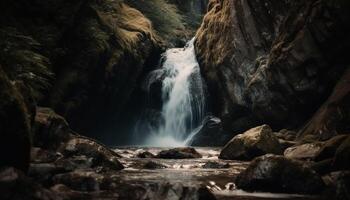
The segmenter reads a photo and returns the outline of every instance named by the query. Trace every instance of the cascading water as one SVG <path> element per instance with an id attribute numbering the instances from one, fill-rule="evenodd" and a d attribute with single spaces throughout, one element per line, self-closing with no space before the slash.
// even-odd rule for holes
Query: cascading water
<path id="1" fill-rule="evenodd" d="M 164 61 L 161 68 L 150 73 L 148 83 L 151 84 L 156 80 L 161 79 L 162 106 L 160 123 L 155 129 L 150 130 L 144 143 L 151 146 L 185 146 L 191 139 L 199 129 L 202 121 L 205 115 L 205 95 L 204 84 L 200 73 L 200 69 L 195 55 L 194 44 L 194 39 L 191 39 L 184 48 L 175 48 L 167 50 L 163 56 Z"/>

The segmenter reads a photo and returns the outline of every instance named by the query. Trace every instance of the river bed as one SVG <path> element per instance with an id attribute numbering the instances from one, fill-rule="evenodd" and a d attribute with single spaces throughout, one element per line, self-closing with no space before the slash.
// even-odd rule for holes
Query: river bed
<path id="1" fill-rule="evenodd" d="M 196 159 L 170 159 L 148 158 L 138 158 L 137 156 L 139 153 L 147 151 L 155 155 L 161 151 L 169 148 L 134 147 L 133 147 L 118 147 L 113 150 L 124 157 L 119 159 L 126 168 L 116 174 L 119 180 L 125 184 L 136 184 L 149 185 L 153 191 L 156 199 L 177 199 L 178 195 L 181 195 L 184 189 L 198 188 L 205 187 L 214 194 L 217 199 L 279 199 L 319 199 L 314 196 L 307 196 L 292 194 L 277 194 L 258 192 L 246 192 L 235 188 L 234 180 L 237 175 L 248 166 L 249 162 L 233 161 L 222 160 L 218 159 L 220 148 L 212 148 L 198 147 L 194 148 L 204 157 Z M 147 163 L 156 163 L 165 168 L 146 169 Z M 160 194 L 164 196 L 158 198 L 156 196 Z"/>

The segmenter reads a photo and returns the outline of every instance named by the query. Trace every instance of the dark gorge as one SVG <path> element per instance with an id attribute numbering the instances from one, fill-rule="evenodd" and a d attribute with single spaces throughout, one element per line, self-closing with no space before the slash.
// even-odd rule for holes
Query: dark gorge
<path id="1" fill-rule="evenodd" d="M 350 69 L 349 55 L 350 41 L 350 2 L 343 0 L 138 0 L 1 0 L 0 8 L 0 200 L 29 200 L 118 199 L 123 200 L 268 199 L 350 199 Z"/>

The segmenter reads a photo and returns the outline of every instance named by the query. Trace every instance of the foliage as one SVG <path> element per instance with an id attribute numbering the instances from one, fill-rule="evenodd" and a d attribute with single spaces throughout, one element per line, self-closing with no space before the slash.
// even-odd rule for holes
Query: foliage
<path id="1" fill-rule="evenodd" d="M 21 34 L 14 29 L 10 28 L 0 30 L 0 38 L 3 38 L 0 42 L 0 61 L 6 73 L 13 82 L 20 81 L 24 83 L 32 92 L 33 97 L 38 100 L 50 88 L 52 79 L 54 75 L 51 71 L 51 64 L 48 58 L 44 56 L 40 53 L 40 44 L 32 38 Z"/>

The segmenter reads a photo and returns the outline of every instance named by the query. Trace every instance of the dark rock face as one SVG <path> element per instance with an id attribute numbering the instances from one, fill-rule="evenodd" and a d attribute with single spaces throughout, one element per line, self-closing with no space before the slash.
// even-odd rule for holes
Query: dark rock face
<path id="1" fill-rule="evenodd" d="M 326 102 L 321 106 L 311 119 L 299 132 L 299 138 L 304 138 L 309 136 L 313 136 L 319 140 L 326 140 L 330 138 L 339 134 L 346 134 L 350 132 L 350 113 L 350 69 L 347 70 L 334 88 L 332 94 L 328 98 Z"/>
<path id="2" fill-rule="evenodd" d="M 22 97 L 10 81 L 0 65 L 0 133 L 1 137 L 0 144 L 0 167 L 9 166 L 15 167 L 24 171 L 26 171 L 28 168 L 30 157 L 30 149 L 31 145 L 30 140 L 30 133 L 31 129 L 30 124 L 30 118 L 26 108 L 26 105 Z"/>
<path id="3" fill-rule="evenodd" d="M 237 186 L 240 188 L 251 191 L 283 192 L 284 193 L 304 193 L 311 194 L 319 192 L 324 188 L 324 184 L 322 179 L 313 171 L 309 168 L 303 166 L 302 163 L 285 158 L 282 156 L 268 155 L 264 155 L 266 156 L 259 157 L 253 160 L 245 171 L 238 175 L 236 182 Z"/>
<path id="4" fill-rule="evenodd" d="M 184 159 L 197 158 L 201 158 L 202 156 L 193 148 L 188 147 L 184 147 L 182 148 L 177 148 L 166 150 L 161 151 L 157 156 L 158 158 L 167 159 Z"/>
<path id="5" fill-rule="evenodd" d="M 5 71 L 11 80 L 22 81 L 29 89 L 33 89 L 32 94 L 41 105 L 52 107 L 69 121 L 73 129 L 90 136 L 98 129 L 100 138 L 103 138 L 104 128 L 118 123 L 127 126 L 122 120 L 132 121 L 134 110 L 138 110 L 142 105 L 139 100 L 144 98 L 140 84 L 143 77 L 146 73 L 156 66 L 160 52 L 160 44 L 149 20 L 137 10 L 130 7 L 120 1 L 89 1 L 80 0 L 72 2 L 68 1 L 53 1 L 49 3 L 45 2 L 16 0 L 12 1 L 5 0 L 0 3 L 2 18 L 0 22 L 0 64 L 7 64 Z"/>
<path id="6" fill-rule="evenodd" d="M 269 124 L 274 128 L 291 128 L 299 126 L 304 123 L 326 98 L 330 94 L 331 90 L 349 63 L 345 53 L 349 47 L 350 43 L 349 35 L 350 31 L 348 8 L 349 4 L 344 1 L 336 1 L 328 2 L 314 0 L 310 1 L 250 0 L 215 0 L 209 2 L 209 12 L 205 17 L 203 23 L 196 36 L 196 52 L 211 95 L 215 100 L 212 106 L 216 113 L 224 122 L 224 130 L 235 130 L 237 134 L 261 122 Z M 244 115 L 237 114 L 236 109 L 246 110 Z M 225 123 L 227 119 L 231 123 Z"/>
<path id="7" fill-rule="evenodd" d="M 235 160 L 250 160 L 258 156 L 270 153 L 281 154 L 282 152 L 279 142 L 277 138 L 273 133 L 271 129 L 268 125 L 264 125 L 251 129 L 242 134 L 236 135 L 232 140 L 227 143 L 220 153 L 219 157 L 220 159 Z"/>

